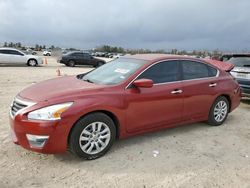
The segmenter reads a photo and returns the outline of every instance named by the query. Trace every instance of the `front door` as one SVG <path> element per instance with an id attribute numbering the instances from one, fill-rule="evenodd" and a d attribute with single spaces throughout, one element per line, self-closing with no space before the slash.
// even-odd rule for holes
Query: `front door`
<path id="1" fill-rule="evenodd" d="M 126 101 L 127 105 L 126 118 L 127 131 L 132 132 L 166 126 L 182 121 L 183 102 L 182 91 L 182 83 L 180 82 L 179 67 L 179 61 L 163 61 L 155 64 L 142 73 L 137 79 L 141 79 L 144 78 L 153 80 L 154 84 L 152 88 L 137 88 L 132 85 L 127 88 L 125 92 L 126 94 Z"/>

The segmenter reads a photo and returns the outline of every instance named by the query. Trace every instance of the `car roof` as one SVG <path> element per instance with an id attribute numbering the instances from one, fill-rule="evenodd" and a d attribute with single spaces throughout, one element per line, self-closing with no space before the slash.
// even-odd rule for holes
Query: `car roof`
<path id="1" fill-rule="evenodd" d="M 196 60 L 200 60 L 200 59 L 192 57 L 180 55 L 164 54 L 137 54 L 133 55 L 126 55 L 122 57 L 125 58 L 129 58 L 141 60 L 153 62 L 158 61 L 169 59 L 185 59 Z"/>
<path id="2" fill-rule="evenodd" d="M 206 63 L 209 65 L 211 65 L 219 69 L 226 71 L 230 71 L 234 66 L 233 64 L 229 63 L 225 63 L 221 61 L 212 60 L 208 59 L 201 59 L 188 56 L 179 55 L 163 54 L 138 54 L 134 55 L 127 55 L 122 58 L 129 58 L 141 60 L 147 61 L 152 63 L 155 62 L 165 60 L 177 59 L 182 60 L 190 60 Z"/>

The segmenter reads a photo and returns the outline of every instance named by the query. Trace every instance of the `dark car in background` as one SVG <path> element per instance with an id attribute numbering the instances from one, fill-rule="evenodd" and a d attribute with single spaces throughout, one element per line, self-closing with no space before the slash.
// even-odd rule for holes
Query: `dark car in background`
<path id="1" fill-rule="evenodd" d="M 220 60 L 231 63 L 235 65 L 234 69 L 232 70 L 231 71 L 232 76 L 234 76 L 238 82 L 241 88 L 243 97 L 250 97 L 250 54 L 226 54 L 222 56 Z"/>
<path id="2" fill-rule="evenodd" d="M 100 59 L 96 58 L 95 58 L 88 53 L 84 52 L 80 52 L 76 51 L 78 52 L 70 52 L 62 55 L 62 57 L 60 61 L 59 59 L 59 63 L 65 64 L 67 66 L 74 67 L 76 65 L 90 65 L 96 67 L 98 67 L 106 63 L 106 62 Z"/>

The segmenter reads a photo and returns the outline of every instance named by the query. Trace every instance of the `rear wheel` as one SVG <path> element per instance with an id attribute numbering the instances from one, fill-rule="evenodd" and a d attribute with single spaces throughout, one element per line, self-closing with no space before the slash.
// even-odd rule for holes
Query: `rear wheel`
<path id="1" fill-rule="evenodd" d="M 215 126 L 219 126 L 219 125 L 223 124 L 227 117 L 229 112 L 229 102 L 226 97 L 222 96 L 221 96 L 217 98 L 213 104 L 210 110 L 208 122 L 211 125 Z"/>
<path id="2" fill-rule="evenodd" d="M 110 117 L 102 113 L 94 113 L 86 116 L 78 121 L 71 132 L 69 142 L 69 147 L 72 152 L 78 156 L 85 159 L 92 160 L 90 159 L 95 159 L 102 156 L 103 155 L 109 150 L 113 143 L 116 137 L 116 131 L 114 123 Z"/>
<path id="3" fill-rule="evenodd" d="M 68 66 L 73 67 L 75 66 L 75 62 L 71 60 L 68 62 Z"/>
<path id="4" fill-rule="evenodd" d="M 37 66 L 37 61 L 34 59 L 30 59 L 29 61 L 28 59 L 27 65 L 30 66 Z"/>

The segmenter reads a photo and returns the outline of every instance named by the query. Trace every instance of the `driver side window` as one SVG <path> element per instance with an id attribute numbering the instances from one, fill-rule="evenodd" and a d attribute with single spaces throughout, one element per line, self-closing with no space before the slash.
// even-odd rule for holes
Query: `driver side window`
<path id="1" fill-rule="evenodd" d="M 154 84 L 158 84 L 170 82 L 179 81 L 180 79 L 179 72 L 179 62 L 177 61 L 164 61 L 166 62 L 161 62 L 154 65 L 149 68 L 138 77 L 137 79 L 149 79 L 153 80 Z"/>

